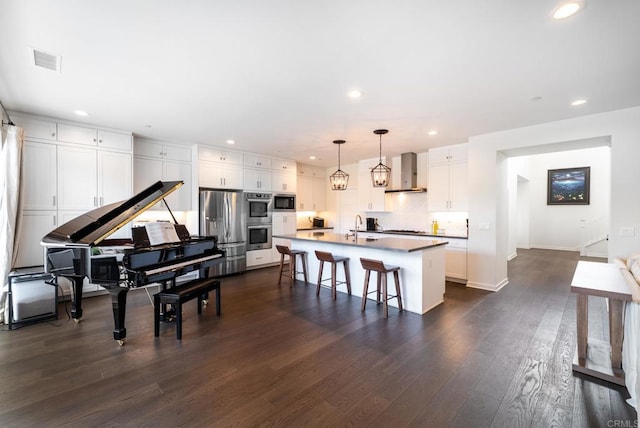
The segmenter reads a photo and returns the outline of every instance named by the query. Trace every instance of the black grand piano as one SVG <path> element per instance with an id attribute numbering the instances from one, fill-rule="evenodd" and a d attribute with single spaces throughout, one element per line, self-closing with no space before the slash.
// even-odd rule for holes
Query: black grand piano
<path id="1" fill-rule="evenodd" d="M 217 237 L 190 237 L 184 226 L 177 224 L 173 225 L 179 238 L 177 242 L 150 245 L 147 240 L 105 239 L 183 185 L 182 181 L 161 182 L 160 180 L 128 200 L 107 205 L 88 212 L 60 226 L 45 236 L 41 243 L 46 249 L 45 270 L 57 277 L 67 278 L 73 286 L 74 300 L 71 315 L 77 323 L 82 316 L 82 291 L 84 278 L 107 289 L 111 296 L 114 320 L 113 338 L 122 346 L 126 337 L 125 318 L 127 292 L 130 288 L 143 286 L 152 283 L 160 283 L 166 286 L 174 285 L 177 277 L 198 269 L 201 278 L 208 276 L 209 268 L 224 259 L 225 253 L 217 248 Z M 121 261 L 116 255 L 98 255 L 107 247 L 124 248 Z"/>

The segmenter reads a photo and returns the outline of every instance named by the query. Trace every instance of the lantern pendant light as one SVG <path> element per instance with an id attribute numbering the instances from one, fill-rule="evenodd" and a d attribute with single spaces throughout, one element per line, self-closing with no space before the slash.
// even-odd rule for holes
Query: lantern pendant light
<path id="1" fill-rule="evenodd" d="M 373 131 L 375 134 L 380 136 L 380 151 L 379 164 L 371 170 L 371 178 L 373 187 L 387 187 L 390 181 L 391 173 L 391 168 L 390 168 L 382 163 L 381 154 L 381 140 L 383 135 L 389 132 L 388 130 L 384 129 L 378 129 Z"/>
<path id="2" fill-rule="evenodd" d="M 338 146 L 338 169 L 334 173 L 329 176 L 332 190 L 346 190 L 348 183 L 349 175 L 340 169 L 340 146 L 345 143 L 345 140 L 335 140 L 332 142 Z"/>

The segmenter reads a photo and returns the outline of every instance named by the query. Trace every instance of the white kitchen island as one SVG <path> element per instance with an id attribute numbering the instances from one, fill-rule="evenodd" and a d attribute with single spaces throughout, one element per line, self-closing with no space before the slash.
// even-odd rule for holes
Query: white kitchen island
<path id="1" fill-rule="evenodd" d="M 334 255 L 348 257 L 350 270 L 352 295 L 362 297 L 365 273 L 360 262 L 360 257 L 381 260 L 386 264 L 400 267 L 400 282 L 404 309 L 414 313 L 423 314 L 443 302 L 445 289 L 445 246 L 448 241 L 436 240 L 416 240 L 397 238 L 382 238 L 378 239 L 362 238 L 355 240 L 353 236 L 324 232 L 300 231 L 293 235 L 274 235 L 274 237 L 290 239 L 292 249 L 308 251 L 308 279 L 315 287 L 319 266 L 319 262 L 315 255 L 315 250 L 330 252 Z M 376 274 L 371 274 L 369 292 L 376 289 Z M 344 270 L 339 266 L 337 272 L 338 280 L 344 280 Z M 337 286 L 337 291 L 347 293 L 346 283 Z M 328 290 L 321 290 L 321 298 L 326 293 L 325 297 L 331 298 Z M 396 299 L 391 299 L 388 305 L 397 307 Z M 330 269 L 325 269 L 322 276 L 327 279 Z M 393 279 L 389 278 L 390 289 L 393 290 Z M 368 297 L 375 300 L 375 292 Z M 298 274 L 297 279 L 303 280 L 302 274 Z"/>

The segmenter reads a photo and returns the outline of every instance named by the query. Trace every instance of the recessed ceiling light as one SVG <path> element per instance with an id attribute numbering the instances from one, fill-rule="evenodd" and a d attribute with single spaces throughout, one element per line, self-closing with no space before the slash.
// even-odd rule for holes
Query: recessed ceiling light
<path id="1" fill-rule="evenodd" d="M 356 99 L 362 97 L 362 91 L 361 91 L 357 89 L 353 89 L 348 92 L 347 95 L 349 98 Z"/>
<path id="2" fill-rule="evenodd" d="M 229 140 L 226 140 L 226 143 L 230 145 L 234 145 L 235 143 L 235 141 L 231 139 L 227 139 Z"/>
<path id="3" fill-rule="evenodd" d="M 569 1 L 564 3 L 563 3 L 556 8 L 553 14 L 553 18 L 559 20 L 564 19 L 573 15 L 579 11 L 580 9 L 584 7 L 584 2 L 580 1 Z"/>
<path id="4" fill-rule="evenodd" d="M 85 117 L 88 116 L 88 113 L 82 110 L 75 110 L 74 112 L 76 115 Z"/>
<path id="5" fill-rule="evenodd" d="M 572 107 L 573 106 L 577 106 L 585 104 L 588 101 L 585 99 L 578 99 L 571 102 Z"/>
<path id="6" fill-rule="evenodd" d="M 310 158 L 308 159 L 312 160 L 316 160 L 316 156 L 312 155 L 308 157 Z"/>
<path id="7" fill-rule="evenodd" d="M 428 132 L 428 135 L 433 136 L 438 134 L 438 131 L 436 130 L 432 130 Z"/>

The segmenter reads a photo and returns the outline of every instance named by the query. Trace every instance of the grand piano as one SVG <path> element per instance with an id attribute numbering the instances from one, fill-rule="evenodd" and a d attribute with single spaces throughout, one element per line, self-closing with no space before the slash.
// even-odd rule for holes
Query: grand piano
<path id="1" fill-rule="evenodd" d="M 130 288 L 139 287 L 152 283 L 160 283 L 164 286 L 175 285 L 176 278 L 198 269 L 201 278 L 207 277 L 210 267 L 224 260 L 224 251 L 217 249 L 217 237 L 190 237 L 183 225 L 174 224 L 178 241 L 152 245 L 145 239 L 135 239 L 105 239 L 130 222 L 143 212 L 162 200 L 169 194 L 182 186 L 183 181 L 158 181 L 128 200 L 109 204 L 88 212 L 60 226 L 45 236 L 41 243 L 46 249 L 45 270 L 58 278 L 65 278 L 71 282 L 74 296 L 71 316 L 78 323 L 82 315 L 82 292 L 84 278 L 105 288 L 111 296 L 114 320 L 113 338 L 122 346 L 126 337 L 125 318 L 127 293 Z M 124 254 L 119 257 L 104 250 L 120 248 Z"/>

